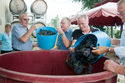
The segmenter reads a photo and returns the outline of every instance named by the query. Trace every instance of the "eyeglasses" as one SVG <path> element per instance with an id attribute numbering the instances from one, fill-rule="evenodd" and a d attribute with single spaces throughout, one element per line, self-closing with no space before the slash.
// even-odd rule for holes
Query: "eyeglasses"
<path id="1" fill-rule="evenodd" d="M 22 19 L 25 21 L 29 21 L 29 19 L 24 19 L 26 18 Z"/>

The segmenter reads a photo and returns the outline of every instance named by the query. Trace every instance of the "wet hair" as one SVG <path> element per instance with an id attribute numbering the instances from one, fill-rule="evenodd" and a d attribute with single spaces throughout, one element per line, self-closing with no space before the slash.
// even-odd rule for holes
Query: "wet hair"
<path id="1" fill-rule="evenodd" d="M 83 18 L 87 21 L 88 21 L 88 16 L 84 14 L 80 16 L 79 15 L 78 19 Z"/>
<path id="2" fill-rule="evenodd" d="M 10 27 L 11 27 L 11 24 L 7 24 L 6 23 L 5 28 Z"/>
<path id="3" fill-rule="evenodd" d="M 125 3 L 125 0 L 122 0 L 118 1 L 117 5 L 119 6 L 120 5 L 123 3 Z"/>

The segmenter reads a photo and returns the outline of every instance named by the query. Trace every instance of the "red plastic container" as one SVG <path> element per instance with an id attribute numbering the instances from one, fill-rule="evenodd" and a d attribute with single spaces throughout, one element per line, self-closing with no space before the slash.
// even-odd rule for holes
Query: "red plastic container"
<path id="1" fill-rule="evenodd" d="M 69 68 L 65 63 L 66 56 L 69 55 L 69 51 L 63 51 L 45 50 L 42 50 L 38 51 L 23 51 L 4 54 L 1 56 L 0 57 L 0 83 L 61 83 L 83 83 L 116 83 L 117 79 L 117 75 L 110 72 L 106 71 L 103 70 L 103 64 L 104 62 L 107 58 L 104 57 L 99 60 L 95 63 L 93 65 L 93 72 L 92 74 L 82 75 L 75 75 L 75 74 L 72 69 Z"/>

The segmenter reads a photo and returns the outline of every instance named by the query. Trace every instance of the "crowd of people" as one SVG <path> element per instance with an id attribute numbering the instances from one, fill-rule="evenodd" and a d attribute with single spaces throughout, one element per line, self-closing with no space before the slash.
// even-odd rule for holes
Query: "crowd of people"
<path id="1" fill-rule="evenodd" d="M 11 30 L 11 26 L 10 24 L 6 24 L 5 27 L 5 32 L 1 33 L 0 37 L 1 45 L 1 54 L 6 53 L 14 51 L 19 51 L 32 50 L 33 46 L 32 44 L 31 35 L 37 28 L 35 25 L 34 27 L 34 25 L 29 28 L 28 27 L 29 22 L 29 18 L 27 13 L 24 13 L 19 16 L 19 23 L 14 25 L 14 27 L 12 27 L 12 32 Z M 99 29 L 92 27 L 89 26 L 89 24 L 88 17 L 86 15 L 82 15 L 78 18 L 77 22 L 79 27 L 80 28 L 73 31 L 69 28 L 71 24 L 71 22 L 69 18 L 65 17 L 62 19 L 60 24 L 61 26 L 61 28 L 57 28 L 57 32 L 59 33 L 56 45 L 57 46 L 53 49 L 64 50 L 69 50 L 73 51 L 73 49 L 72 47 L 80 36 L 97 31 L 99 31 Z M 124 65 L 121 65 L 117 63 L 112 60 L 106 60 L 104 63 L 104 69 L 115 73 L 125 75 L 125 46 L 125 29 L 122 33 L 120 41 L 119 40 L 120 46 L 118 47 L 113 48 L 111 47 L 107 47 L 99 46 L 98 49 L 94 48 L 94 46 L 92 52 L 98 55 L 100 55 L 106 52 L 110 52 L 115 53 L 116 56 L 118 56 L 123 64 Z M 125 0 L 120 0 L 118 3 L 118 11 L 121 18 L 124 23 L 125 21 Z M 115 41 L 114 39 L 113 41 Z"/>

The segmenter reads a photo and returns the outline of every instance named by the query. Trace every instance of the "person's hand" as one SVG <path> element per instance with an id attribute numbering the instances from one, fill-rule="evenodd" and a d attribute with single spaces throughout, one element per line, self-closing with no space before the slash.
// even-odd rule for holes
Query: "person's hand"
<path id="1" fill-rule="evenodd" d="M 109 71 L 112 72 L 116 73 L 118 71 L 115 71 L 119 68 L 119 64 L 115 62 L 112 60 L 106 60 L 104 63 L 104 69 Z"/>
<path id="2" fill-rule="evenodd" d="M 63 34 L 64 32 L 61 28 L 57 28 L 58 33 Z"/>
<path id="3" fill-rule="evenodd" d="M 70 47 L 69 50 L 70 52 L 74 52 L 75 47 L 74 49 L 74 47 Z"/>
<path id="4" fill-rule="evenodd" d="M 36 44 L 33 44 L 33 47 L 38 47 L 38 43 L 34 43 Z"/>
<path id="5" fill-rule="evenodd" d="M 108 52 L 108 47 L 100 46 L 98 46 L 97 50 L 95 46 L 92 51 L 94 54 L 100 55 L 106 52 Z"/>
<path id="6" fill-rule="evenodd" d="M 30 29 L 34 30 L 33 31 L 37 29 L 36 25 L 33 25 L 33 27 L 32 25 Z"/>

